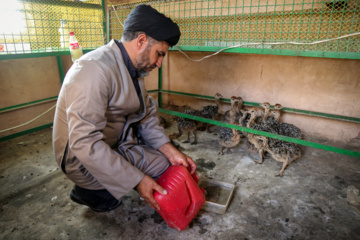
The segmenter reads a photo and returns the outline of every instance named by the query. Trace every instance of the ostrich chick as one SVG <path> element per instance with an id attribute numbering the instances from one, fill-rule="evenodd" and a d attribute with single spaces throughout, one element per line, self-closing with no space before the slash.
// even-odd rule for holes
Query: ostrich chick
<path id="1" fill-rule="evenodd" d="M 231 152 L 230 148 L 232 148 L 239 144 L 241 137 L 238 130 L 234 129 L 225 128 L 221 128 L 220 131 L 219 145 L 221 146 L 221 149 L 218 154 L 224 155 L 223 150 L 226 149 L 228 153 L 232 153 Z"/>
<path id="2" fill-rule="evenodd" d="M 212 105 L 204 106 L 201 111 L 201 115 L 205 118 L 216 120 L 219 118 L 219 114 L 221 113 L 221 109 L 220 98 L 224 97 L 219 93 L 216 93 L 215 96 L 215 101 L 216 105 Z M 206 124 L 206 128 L 207 132 L 211 132 L 210 129 L 211 124 Z"/>
<path id="3" fill-rule="evenodd" d="M 270 110 L 269 115 L 267 119 L 270 121 L 274 121 L 278 122 L 280 121 L 280 117 L 281 113 L 280 110 L 284 108 L 283 107 L 282 105 L 277 103 L 277 104 L 274 105 L 274 109 Z"/>
<path id="4" fill-rule="evenodd" d="M 234 118 L 233 118 L 235 122 L 238 122 L 244 115 L 244 111 L 242 110 L 243 104 L 243 99 L 240 97 L 233 96 L 230 98 L 230 102 L 235 101 L 236 106 L 225 112 L 224 116 L 225 120 L 225 122 L 227 122 L 231 123 L 231 118 L 232 118 L 231 114 L 234 114 Z"/>
<path id="5" fill-rule="evenodd" d="M 300 157 L 301 153 L 300 146 L 296 144 L 289 142 L 282 141 L 277 139 L 270 138 L 270 139 L 266 137 L 253 134 L 248 134 L 248 139 L 255 147 L 259 153 L 259 161 L 253 160 L 257 163 L 261 164 L 263 161 L 263 153 L 268 152 L 275 160 L 283 163 L 282 169 L 280 171 L 276 176 L 282 176 L 283 172 L 290 162 Z M 251 115 L 250 120 L 247 127 L 251 127 L 255 129 L 280 134 L 276 128 L 266 129 L 270 126 L 262 124 L 255 124 L 254 121 L 257 115 L 256 110 L 250 109 L 249 114 Z"/>
<path id="6" fill-rule="evenodd" d="M 221 150 L 217 153 L 223 155 L 223 150 L 226 148 L 227 152 L 231 152 L 230 148 L 232 148 L 239 144 L 241 136 L 240 135 L 240 131 L 233 129 L 222 127 L 220 128 L 219 145 L 221 146 Z M 231 99 L 231 107 L 230 111 L 231 121 L 232 124 L 236 124 L 235 120 L 236 114 L 235 114 L 237 106 L 239 102 L 239 98 L 233 97 Z"/>
<path id="7" fill-rule="evenodd" d="M 263 115 L 261 121 L 261 122 L 265 122 L 266 121 L 268 116 L 270 112 L 270 107 L 271 107 L 269 103 L 267 102 L 265 102 L 259 105 L 264 109 Z"/>
<path id="8" fill-rule="evenodd" d="M 169 125 L 165 118 L 161 116 L 159 116 L 159 125 L 163 127 L 163 128 L 167 128 Z"/>
<path id="9" fill-rule="evenodd" d="M 197 128 L 199 127 L 200 123 L 200 122 L 190 119 L 180 117 L 180 118 L 177 119 L 177 123 L 178 133 L 173 133 L 169 135 L 170 140 L 176 139 L 182 136 L 183 132 L 187 132 L 188 136 L 186 141 L 183 141 L 183 143 L 189 143 L 190 141 L 190 132 L 192 132 L 194 136 L 194 142 L 190 143 L 192 144 L 190 145 L 197 144 Z M 189 109 L 184 111 L 185 115 L 186 114 L 197 116 L 201 116 L 201 112 L 199 110 Z"/>
<path id="10" fill-rule="evenodd" d="M 290 137 L 302 139 L 302 133 L 300 129 L 294 125 L 292 124 L 281 122 L 282 123 L 279 122 L 280 116 L 280 110 L 282 107 L 279 109 L 275 109 L 275 108 L 269 112 L 273 115 L 273 118 L 269 116 L 269 120 L 273 119 L 272 126 L 273 125 L 277 125 L 276 128 L 278 129 L 277 132 L 278 134 Z"/>
<path id="11" fill-rule="evenodd" d="M 284 108 L 283 107 L 281 104 L 276 103 L 274 106 L 275 111 L 276 110 L 280 110 Z"/>
<path id="12" fill-rule="evenodd" d="M 261 164 L 263 161 L 264 150 L 262 146 L 263 146 L 263 143 L 261 139 L 258 139 L 256 136 L 258 135 L 248 133 L 247 136 L 247 140 L 246 146 L 248 150 L 249 151 L 255 153 L 259 153 L 259 161 L 258 161 L 254 159 L 255 162 Z M 249 128 L 253 128 L 257 125 L 256 122 L 255 124 L 258 113 L 257 108 L 253 107 L 247 111 L 247 113 L 250 117 L 250 118 L 246 123 L 246 127 Z"/>
<path id="13" fill-rule="evenodd" d="M 282 167 L 279 173 L 274 176 L 282 176 L 283 173 L 286 168 L 289 164 L 291 162 L 297 159 L 301 156 L 301 150 L 299 145 L 289 142 L 287 142 L 275 139 L 269 139 L 265 137 L 261 136 L 257 136 L 257 137 L 263 144 L 263 149 L 269 153 L 272 157 L 275 160 L 283 163 Z"/>

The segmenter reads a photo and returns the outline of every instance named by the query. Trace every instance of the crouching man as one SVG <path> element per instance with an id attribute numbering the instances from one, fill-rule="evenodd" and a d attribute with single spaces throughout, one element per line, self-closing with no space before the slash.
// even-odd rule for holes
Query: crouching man
<path id="1" fill-rule="evenodd" d="M 154 190 L 166 195 L 166 190 L 155 182 L 170 165 L 180 164 L 191 168 L 191 173 L 195 173 L 196 165 L 192 159 L 175 148 L 171 143 L 163 128 L 159 125 L 159 121 L 156 101 L 147 94 L 143 77 L 156 67 L 160 67 L 169 47 L 177 44 L 181 35 L 178 25 L 171 20 L 148 5 L 140 5 L 133 9 L 125 21 L 121 41 L 113 40 L 108 44 L 86 54 L 76 61 L 67 73 L 59 95 L 55 114 L 53 130 L 53 146 L 56 160 L 64 173 L 75 185 L 70 194 L 70 198 L 77 203 L 86 205 L 95 211 L 101 212 L 113 210 L 121 204 L 121 197 L 135 188 L 139 194 L 152 208 L 160 209 L 153 196 Z"/>

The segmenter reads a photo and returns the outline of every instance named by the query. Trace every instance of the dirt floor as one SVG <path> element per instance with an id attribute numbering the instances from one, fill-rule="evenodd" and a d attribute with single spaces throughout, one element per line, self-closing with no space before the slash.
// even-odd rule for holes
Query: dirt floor
<path id="1" fill-rule="evenodd" d="M 201 177 L 234 184 L 236 187 L 228 209 L 224 215 L 201 210 L 186 230 L 180 232 L 167 226 L 158 213 L 140 200 L 138 194 L 134 191 L 123 197 L 123 204 L 116 210 L 105 213 L 97 213 L 84 206 L 72 202 L 68 196 L 73 185 L 61 172 L 55 162 L 52 151 L 51 136 L 52 129 L 47 129 L 0 143 L 0 210 L 0 239 L 148 239 L 322 239 L 360 239 L 360 210 L 347 202 L 347 188 L 352 185 L 360 189 L 360 159 L 313 148 L 303 148 L 303 156 L 287 168 L 282 177 L 274 177 L 281 167 L 281 163 L 267 157 L 262 165 L 256 164 L 253 160 L 258 155 L 248 153 L 244 141 L 230 153 L 219 155 L 218 136 L 214 133 L 199 132 L 199 143 L 195 145 L 181 143 L 187 136 L 181 136 L 179 140 L 181 150 L 193 158 L 198 166 L 198 172 Z M 175 131 L 175 124 L 165 130 L 170 134 Z"/>

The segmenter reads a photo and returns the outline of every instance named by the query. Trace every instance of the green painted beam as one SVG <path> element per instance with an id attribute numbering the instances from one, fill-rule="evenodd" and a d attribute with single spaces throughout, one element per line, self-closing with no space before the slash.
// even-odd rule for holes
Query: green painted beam
<path id="1" fill-rule="evenodd" d="M 301 139 L 293 138 L 285 136 L 257 130 L 249 128 L 243 127 L 209 119 L 190 115 L 161 108 L 158 111 L 168 114 L 177 116 L 191 119 L 207 123 L 223 127 L 231 128 L 239 130 L 245 132 L 255 134 L 280 140 L 294 143 L 302 145 L 334 152 L 355 157 L 360 158 L 360 152 L 353 151 L 336 147 L 331 146 L 303 140 Z"/>
<path id="2" fill-rule="evenodd" d="M 284 108 L 280 111 L 288 112 L 310 116 L 321 117 L 336 120 L 347 121 L 349 122 L 360 123 L 360 118 L 351 117 L 339 115 L 323 113 L 319 112 L 309 111 L 297 109 L 289 108 Z"/>
<path id="3" fill-rule="evenodd" d="M 56 51 L 52 52 L 42 52 L 30 53 L 12 54 L 0 54 L 0 60 L 4 60 L 21 59 L 32 58 L 45 57 L 58 56 L 67 55 L 71 55 L 70 51 Z M 83 53 L 86 53 L 91 51 L 95 49 L 83 49 Z"/>
<path id="4" fill-rule="evenodd" d="M 25 103 L 16 105 L 3 108 L 0 109 L 0 113 L 2 113 L 6 112 L 23 108 L 27 107 L 44 103 L 52 101 L 57 100 L 58 96 L 54 96 L 47 98 L 38 100 Z"/>
<path id="5" fill-rule="evenodd" d="M 25 135 L 31 133 L 44 129 L 49 128 L 53 126 L 53 123 L 48 123 L 50 124 L 47 124 L 30 129 L 19 132 L 9 135 L 1 137 L 0 138 L 0 142 L 6 141 L 11 139 Z"/>
<path id="6" fill-rule="evenodd" d="M 181 92 L 166 90 L 160 90 L 164 93 L 174 94 L 187 96 L 192 97 L 193 97 L 209 100 L 214 100 L 214 97 L 203 95 L 194 94 Z M 230 100 L 225 98 L 221 98 L 220 100 L 226 102 L 230 102 Z"/>
<path id="7" fill-rule="evenodd" d="M 222 51 L 222 52 L 227 53 L 235 53 L 258 54 L 281 55 L 288 56 L 292 56 L 313 57 L 330 58 L 351 59 L 360 59 L 360 53 L 344 52 L 335 52 L 313 51 L 299 51 L 293 50 L 271 49 L 252 48 L 240 47 L 236 47 L 238 48 L 233 48 Z M 225 48 L 219 47 L 195 46 L 178 46 L 181 51 L 205 52 L 216 52 Z M 178 51 L 177 47 L 171 47 L 168 51 Z"/>
<path id="8" fill-rule="evenodd" d="M 287 112 L 306 115 L 308 116 L 312 116 L 326 118 L 330 119 L 339 120 L 357 123 L 360 123 L 360 118 L 351 117 L 339 115 L 323 113 L 319 112 L 303 110 L 291 108 L 283 108 L 282 111 Z M 214 100 L 214 97 L 202 95 L 186 93 L 174 91 L 164 90 L 160 90 L 164 93 L 174 94 L 186 96 L 193 97 L 210 100 Z M 243 105 L 248 106 L 253 106 L 257 107 L 261 105 L 259 103 L 249 102 L 244 101 Z M 230 99 L 222 98 L 219 100 L 225 102 L 230 102 Z"/>
<path id="9" fill-rule="evenodd" d="M 160 91 L 157 89 L 153 89 L 155 90 L 149 90 L 146 92 L 151 93 L 155 93 L 156 91 L 156 93 Z"/>

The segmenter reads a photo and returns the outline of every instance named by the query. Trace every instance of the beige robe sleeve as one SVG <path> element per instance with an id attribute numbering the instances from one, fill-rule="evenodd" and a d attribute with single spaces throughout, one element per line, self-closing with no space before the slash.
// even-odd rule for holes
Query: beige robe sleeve
<path id="1" fill-rule="evenodd" d="M 159 148 L 166 143 L 170 142 L 169 138 L 166 134 L 163 127 L 159 123 L 158 110 L 158 106 L 156 101 L 152 97 L 148 95 L 142 80 L 140 80 L 139 83 L 144 96 L 144 98 L 146 109 L 146 113 L 144 118 L 140 122 L 138 126 L 138 131 L 146 145 L 152 146 L 155 150 Z"/>

